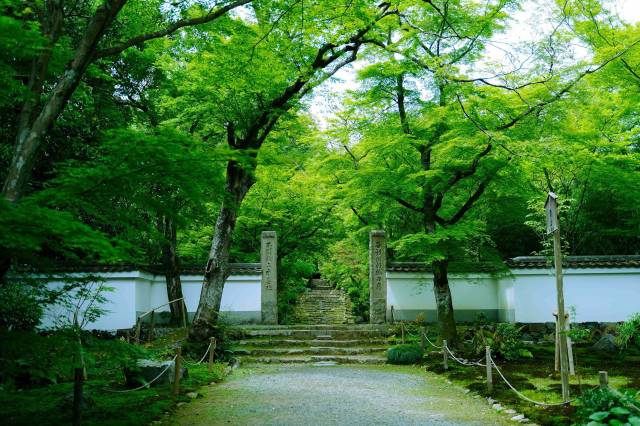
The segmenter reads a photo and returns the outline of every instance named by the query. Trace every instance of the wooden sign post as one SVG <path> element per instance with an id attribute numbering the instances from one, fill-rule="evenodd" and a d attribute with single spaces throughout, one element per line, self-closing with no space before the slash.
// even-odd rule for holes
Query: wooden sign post
<path id="1" fill-rule="evenodd" d="M 554 260 L 556 279 L 557 300 L 559 341 L 560 364 L 562 387 L 562 397 L 565 402 L 569 400 L 569 379 L 567 335 L 565 325 L 565 315 L 562 270 L 562 258 L 560 232 L 558 219 L 557 204 L 557 195 L 550 191 L 545 206 L 547 218 L 547 234 L 553 234 L 554 240 Z"/>

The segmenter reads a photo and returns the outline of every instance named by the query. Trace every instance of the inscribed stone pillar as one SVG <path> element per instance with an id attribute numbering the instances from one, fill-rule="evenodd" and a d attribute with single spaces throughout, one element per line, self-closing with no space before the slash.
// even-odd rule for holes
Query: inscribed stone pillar
<path id="1" fill-rule="evenodd" d="M 261 290 L 261 311 L 263 324 L 277 324 L 277 236 L 275 231 L 263 231 L 261 237 L 261 267 L 262 271 Z"/>
<path id="2" fill-rule="evenodd" d="M 370 323 L 375 324 L 386 323 L 387 284 L 386 279 L 386 249 L 385 232 L 380 230 L 370 231 L 369 250 L 369 280 L 370 302 Z"/>

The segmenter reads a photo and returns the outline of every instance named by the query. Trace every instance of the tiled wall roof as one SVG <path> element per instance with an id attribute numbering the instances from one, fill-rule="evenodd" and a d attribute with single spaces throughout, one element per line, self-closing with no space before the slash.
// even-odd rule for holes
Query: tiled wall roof
<path id="1" fill-rule="evenodd" d="M 621 255 L 619 256 L 568 256 L 563 259 L 563 267 L 568 268 L 627 268 L 640 267 L 640 256 L 630 255 Z M 554 265 L 551 260 L 545 257 L 539 256 L 523 256 L 510 259 L 506 262 L 507 267 L 514 269 L 533 269 L 550 268 Z M 428 264 L 420 262 L 389 262 L 387 265 L 387 271 L 394 272 L 430 272 L 432 268 Z M 479 272 L 474 270 L 473 264 L 467 264 L 468 272 Z"/>

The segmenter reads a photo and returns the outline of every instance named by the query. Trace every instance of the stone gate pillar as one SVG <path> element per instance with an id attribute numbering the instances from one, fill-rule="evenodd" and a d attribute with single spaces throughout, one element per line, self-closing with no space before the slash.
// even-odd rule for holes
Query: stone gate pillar
<path id="1" fill-rule="evenodd" d="M 277 324 L 277 236 L 275 231 L 263 231 L 261 235 L 261 267 L 262 271 L 261 288 L 261 315 L 263 324 Z"/>
<path id="2" fill-rule="evenodd" d="M 381 230 L 375 230 L 370 232 L 369 247 L 369 280 L 370 302 L 370 323 L 375 324 L 386 323 L 387 284 L 386 279 L 386 247 L 385 232 Z"/>

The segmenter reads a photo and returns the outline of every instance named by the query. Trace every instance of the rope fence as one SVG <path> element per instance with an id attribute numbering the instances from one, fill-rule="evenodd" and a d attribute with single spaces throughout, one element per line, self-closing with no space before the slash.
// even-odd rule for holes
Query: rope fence
<path id="1" fill-rule="evenodd" d="M 561 402 L 553 403 L 549 403 L 537 401 L 528 397 L 518 390 L 507 379 L 490 354 L 490 348 L 487 348 L 486 360 L 485 363 L 482 362 L 483 358 L 477 361 L 470 361 L 455 355 L 443 340 L 444 345 L 438 345 L 429 339 L 427 333 L 423 330 L 419 336 L 414 335 L 404 328 L 404 324 L 401 322 L 402 339 L 403 343 L 405 334 L 415 337 L 419 337 L 422 342 L 426 341 L 430 346 L 443 352 L 445 369 L 448 369 L 447 359 L 451 358 L 459 364 L 463 366 L 477 366 L 487 368 L 487 384 L 490 391 L 493 385 L 492 381 L 491 368 L 495 368 L 499 376 L 509 389 L 519 398 L 535 405 L 545 407 L 564 406 L 576 401 L 576 398 Z M 602 387 L 602 382 L 600 385 L 596 385 L 592 388 Z"/>
<path id="2" fill-rule="evenodd" d="M 472 366 L 487 367 L 487 363 L 494 368 L 500 377 L 511 391 L 512 391 L 520 398 L 535 405 L 549 407 L 566 405 L 576 401 L 577 398 L 562 402 L 554 403 L 547 403 L 534 400 L 528 397 L 516 389 L 507 379 L 490 354 L 490 350 L 487 350 L 486 363 L 482 363 L 482 358 L 477 361 L 470 361 L 460 357 L 456 356 L 446 344 L 440 346 L 431 341 L 425 332 L 423 332 L 422 336 L 429 345 L 436 349 L 441 350 L 452 359 L 463 366 Z M 488 388 L 492 388 L 490 371 L 487 371 L 488 379 Z"/>
<path id="3" fill-rule="evenodd" d="M 185 364 L 194 366 L 196 365 L 200 365 L 204 360 L 212 347 L 213 343 L 214 342 L 210 342 L 204 354 L 201 359 L 197 362 L 193 363 L 187 362 L 185 360 Z"/>
<path id="4" fill-rule="evenodd" d="M 548 406 L 546 407 L 567 405 L 576 400 L 576 398 L 567 401 L 556 403 L 545 403 L 533 400 L 527 397 L 515 388 L 506 378 L 502 372 L 498 367 L 492 357 L 489 354 L 489 359 L 493 367 L 497 371 L 499 375 L 506 384 L 516 395 L 522 399 L 539 406 Z"/>
<path id="5" fill-rule="evenodd" d="M 182 349 L 179 345 L 176 349 L 176 354 L 162 371 L 150 381 L 136 388 L 123 390 L 116 390 L 105 388 L 101 389 L 104 391 L 114 393 L 127 393 L 150 388 L 150 386 L 164 375 L 173 365 L 175 374 L 173 386 L 173 393 L 177 395 L 179 388 L 179 384 L 181 373 L 180 371 L 182 362 L 188 365 L 196 366 L 201 365 L 207 356 L 209 354 L 209 369 L 211 372 L 214 358 L 214 353 L 216 346 L 216 339 L 212 337 L 207 347 L 205 352 L 198 362 L 194 363 L 187 363 L 182 357 Z"/>
<path id="6" fill-rule="evenodd" d="M 153 379 L 149 382 L 142 385 L 138 387 L 133 389 L 119 390 L 114 390 L 106 388 L 103 388 L 103 390 L 108 392 L 115 393 L 126 393 L 140 390 L 145 388 L 149 388 L 151 385 L 153 383 L 163 376 L 172 365 L 173 364 L 168 364 L 162 372 L 160 373 Z M 171 361 L 171 362 L 175 362 L 177 358 L 177 354 L 176 357 L 175 355 Z"/>

